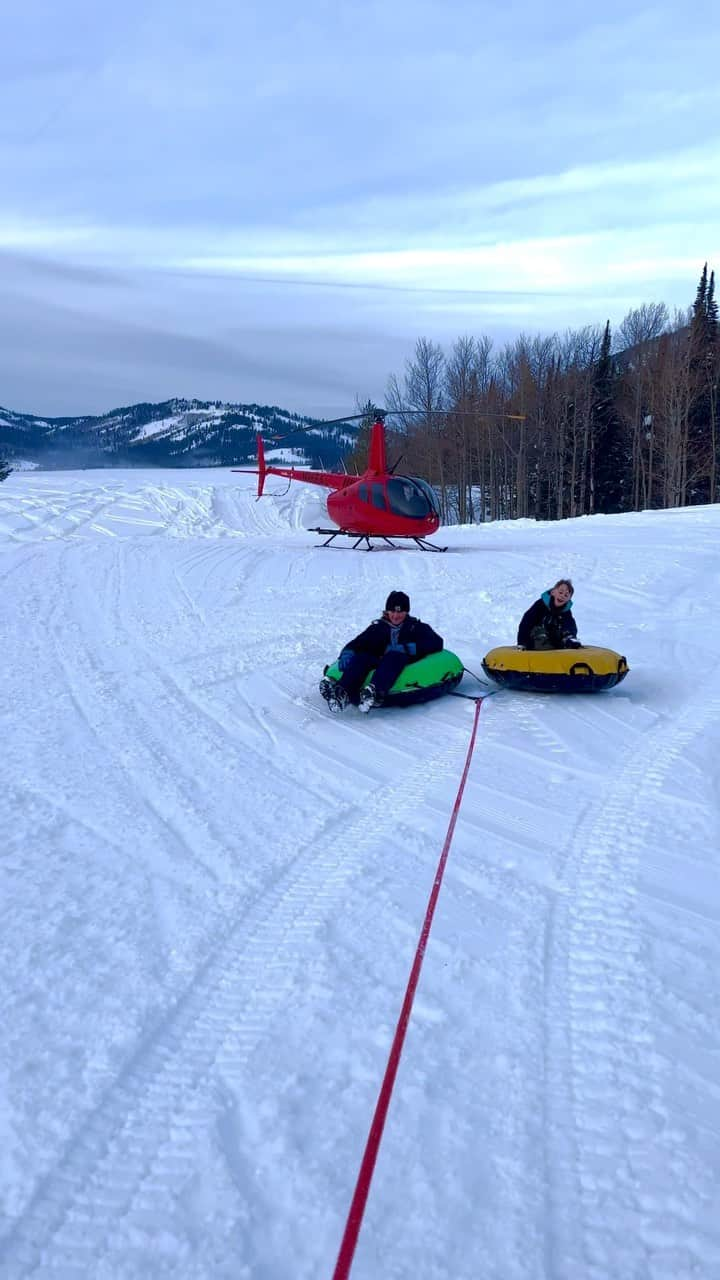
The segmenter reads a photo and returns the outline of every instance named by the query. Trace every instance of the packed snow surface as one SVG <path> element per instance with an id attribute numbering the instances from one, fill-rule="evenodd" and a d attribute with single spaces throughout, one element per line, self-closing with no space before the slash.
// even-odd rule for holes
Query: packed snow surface
<path id="1" fill-rule="evenodd" d="M 326 521 L 321 490 L 277 481 L 281 496 L 256 502 L 253 478 L 218 471 L 15 473 L 0 488 L 2 812 L 0 1114 L 0 1273 L 4 1280 L 315 1280 L 330 1277 L 468 745 L 475 704 L 452 697 L 411 709 L 331 717 L 316 691 L 323 665 L 381 610 L 388 590 L 399 587 L 475 673 L 489 647 L 513 641 L 521 612 L 560 575 L 573 577 L 579 638 L 626 653 L 632 671 L 615 691 L 588 697 L 499 694 L 486 703 L 354 1264 L 352 1280 L 709 1280 L 720 1275 L 720 507 L 538 524 L 526 521 L 442 530 L 448 553 L 318 546 L 311 525 Z"/>

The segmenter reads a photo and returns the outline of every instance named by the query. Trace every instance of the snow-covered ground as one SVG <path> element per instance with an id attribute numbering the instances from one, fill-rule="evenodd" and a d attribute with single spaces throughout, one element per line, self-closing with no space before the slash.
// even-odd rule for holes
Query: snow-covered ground
<path id="1" fill-rule="evenodd" d="M 294 485 L 283 497 L 255 502 L 253 477 L 216 471 L 15 473 L 0 488 L 2 825 L 0 1111 L 0 1273 L 4 1280 L 317 1280 L 330 1276 L 467 748 L 475 704 L 455 698 L 401 711 L 330 717 L 316 692 L 323 664 L 380 610 L 390 587 L 408 590 L 414 608 L 476 672 L 488 647 L 513 640 L 520 613 L 560 574 L 574 577 L 580 638 L 625 652 L 632 672 L 616 691 L 585 698 L 500 693 L 486 704 L 354 1265 L 353 1280 L 704 1280 L 720 1274 L 720 508 L 443 530 L 450 551 L 318 549 L 309 526 L 325 518 L 321 491 Z"/>

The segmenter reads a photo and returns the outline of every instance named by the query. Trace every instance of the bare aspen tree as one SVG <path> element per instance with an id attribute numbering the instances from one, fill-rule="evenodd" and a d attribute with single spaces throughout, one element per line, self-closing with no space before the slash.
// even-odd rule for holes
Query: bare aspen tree
<path id="1" fill-rule="evenodd" d="M 473 427 L 479 408 L 484 371 L 481 367 L 480 355 L 476 341 L 470 337 L 462 337 L 455 342 L 445 366 L 445 394 L 447 434 L 452 447 L 451 464 L 453 470 L 452 479 L 457 490 L 457 517 L 460 524 L 474 520 L 473 493 Z"/>
<path id="2" fill-rule="evenodd" d="M 444 519 L 447 519 L 447 490 L 444 461 L 442 421 L 445 358 L 441 346 L 426 338 L 420 338 L 416 343 L 413 359 L 406 361 L 406 366 L 403 397 L 406 409 L 412 411 L 413 435 L 424 443 L 423 451 L 428 459 L 432 482 L 439 487 L 441 511 Z"/>
<path id="3" fill-rule="evenodd" d="M 619 329 L 621 380 L 618 408 L 630 431 L 632 444 L 631 461 L 632 487 L 632 508 L 638 511 L 652 504 L 653 423 L 652 404 L 658 354 L 657 340 L 668 326 L 668 312 L 664 303 L 645 304 L 628 312 Z"/>

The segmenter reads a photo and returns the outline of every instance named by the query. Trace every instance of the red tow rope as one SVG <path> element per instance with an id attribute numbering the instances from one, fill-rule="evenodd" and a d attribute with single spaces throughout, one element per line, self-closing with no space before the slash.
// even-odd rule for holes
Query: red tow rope
<path id="1" fill-rule="evenodd" d="M 332 1280 L 347 1280 L 352 1264 L 401 1054 L 436 906 L 473 753 L 483 697 L 479 697 L 476 702 L 472 732 L 463 772 L 435 877 L 415 956 L 370 1129 Z"/>

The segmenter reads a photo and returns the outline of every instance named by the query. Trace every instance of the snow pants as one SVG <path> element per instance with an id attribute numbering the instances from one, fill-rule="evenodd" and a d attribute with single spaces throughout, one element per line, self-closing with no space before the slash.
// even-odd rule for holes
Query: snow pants
<path id="1" fill-rule="evenodd" d="M 378 698 L 382 698 L 387 694 L 401 672 L 411 659 L 407 654 L 391 650 L 378 660 L 375 656 L 361 653 L 355 653 L 344 670 L 338 683 L 347 692 L 351 702 L 356 705 L 366 676 L 375 667 L 373 682 Z"/>

